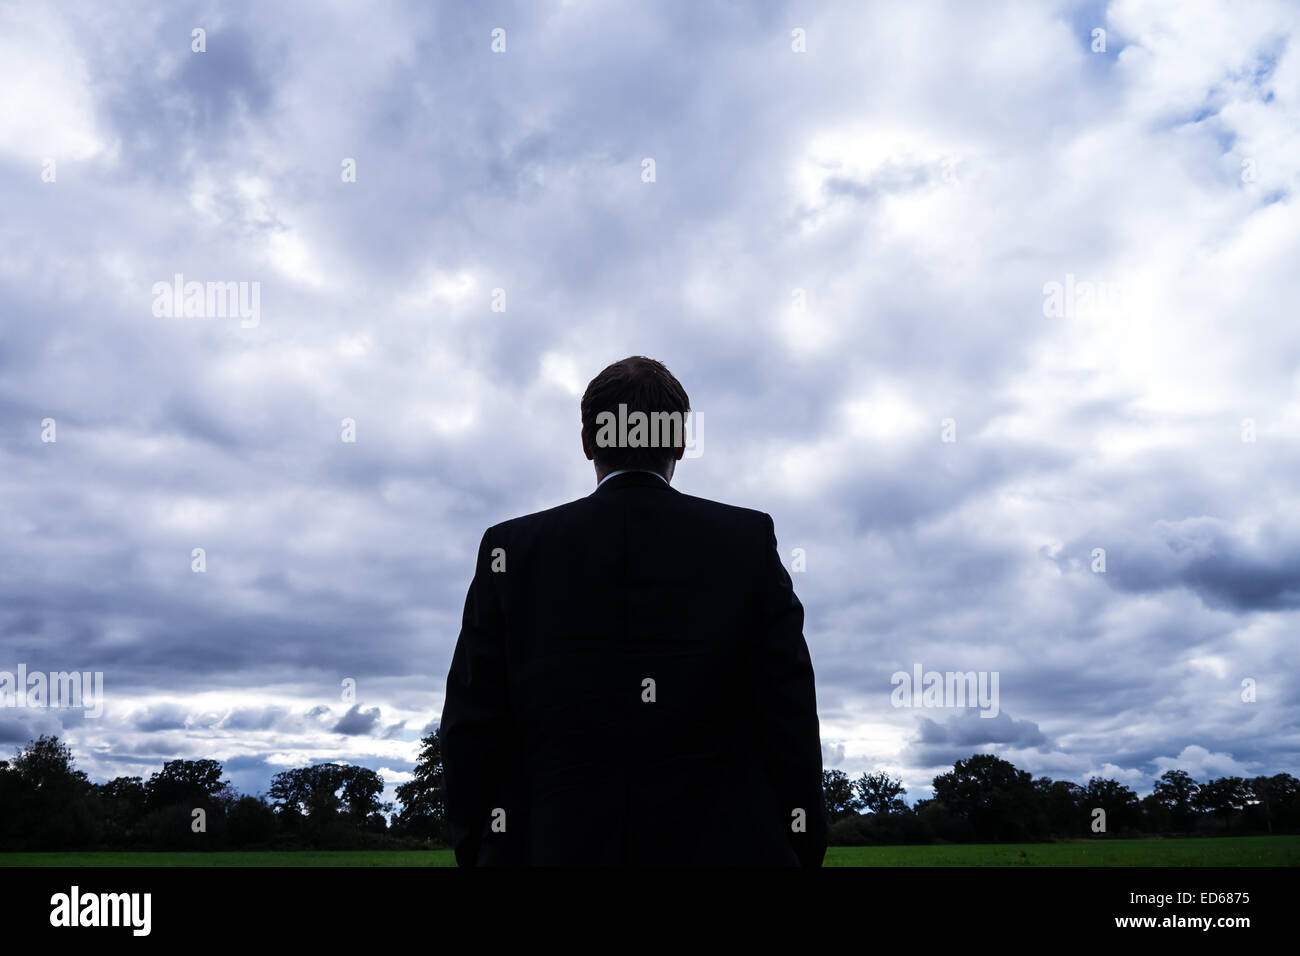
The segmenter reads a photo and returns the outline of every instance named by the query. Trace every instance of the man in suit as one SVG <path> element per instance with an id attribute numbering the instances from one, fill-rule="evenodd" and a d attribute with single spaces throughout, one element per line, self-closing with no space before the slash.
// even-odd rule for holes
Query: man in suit
<path id="1" fill-rule="evenodd" d="M 802 633 L 803 609 L 777 551 L 773 523 L 767 514 L 681 494 L 669 485 L 685 449 L 686 391 L 662 364 L 638 356 L 614 363 L 592 380 L 581 402 L 582 448 L 595 467 L 597 488 L 585 498 L 488 528 L 482 539 L 447 682 L 440 728 L 446 806 L 456 859 L 460 865 L 821 865 L 827 840 L 819 730 L 811 659 Z"/>

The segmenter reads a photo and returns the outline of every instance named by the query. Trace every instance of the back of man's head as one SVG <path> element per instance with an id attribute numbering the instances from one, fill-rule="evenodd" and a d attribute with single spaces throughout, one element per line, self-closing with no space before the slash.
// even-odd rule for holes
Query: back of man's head
<path id="1" fill-rule="evenodd" d="M 658 361 L 641 356 L 632 356 L 609 365 L 590 382 L 581 401 L 582 432 L 585 446 L 598 467 L 606 471 L 629 469 L 648 469 L 662 473 L 668 470 L 670 463 L 680 458 L 685 445 L 686 416 L 690 409 L 689 398 L 678 380 Z"/>

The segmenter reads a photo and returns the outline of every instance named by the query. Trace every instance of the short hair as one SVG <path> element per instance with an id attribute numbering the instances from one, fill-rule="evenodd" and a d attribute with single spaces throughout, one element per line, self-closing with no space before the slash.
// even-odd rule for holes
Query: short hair
<path id="1" fill-rule="evenodd" d="M 631 469 L 647 469 L 663 472 L 675 457 L 675 449 L 685 445 L 686 416 L 690 409 L 688 396 L 681 384 L 661 362 L 641 356 L 632 356 L 611 364 L 591 380 L 581 400 L 582 433 L 596 463 L 606 470 Z M 676 428 L 668 428 L 667 438 L 652 445 L 630 445 L 600 441 L 602 413 L 608 413 L 619 422 L 620 406 L 625 406 L 627 417 L 639 412 L 650 421 L 650 434 L 663 438 L 660 426 L 676 417 Z"/>

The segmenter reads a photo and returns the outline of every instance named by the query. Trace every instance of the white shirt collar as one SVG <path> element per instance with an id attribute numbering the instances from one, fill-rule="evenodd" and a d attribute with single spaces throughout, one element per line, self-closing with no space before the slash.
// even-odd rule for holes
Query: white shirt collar
<path id="1" fill-rule="evenodd" d="M 630 472 L 637 471 L 656 475 L 667 484 L 669 483 L 662 474 L 648 469 L 622 469 L 613 471 L 604 476 L 597 484 L 597 488 L 606 481 L 614 476 Z"/>

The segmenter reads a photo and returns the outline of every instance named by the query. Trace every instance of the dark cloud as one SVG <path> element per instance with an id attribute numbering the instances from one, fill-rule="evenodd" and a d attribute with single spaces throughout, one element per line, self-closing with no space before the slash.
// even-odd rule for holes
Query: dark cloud
<path id="1" fill-rule="evenodd" d="M 143 709 L 132 716 L 135 728 L 142 732 L 149 733 L 162 730 L 172 730 L 186 728 L 188 712 L 180 706 L 168 704 L 163 704 Z"/>
<path id="2" fill-rule="evenodd" d="M 1034 721 L 1013 719 L 1006 711 L 987 718 L 974 710 L 961 710 L 946 719 L 938 720 L 923 717 L 918 720 L 918 734 L 908 745 L 905 751 L 908 763 L 923 766 L 949 765 L 976 752 L 989 752 L 990 748 L 1021 750 L 1036 749 L 1046 752 L 1052 745 Z"/>
<path id="3" fill-rule="evenodd" d="M 351 707 L 347 712 L 331 729 L 333 733 L 348 735 L 356 735 L 369 734 L 379 725 L 380 717 L 380 708 L 376 707 L 363 710 L 359 704 Z"/>
<path id="4" fill-rule="evenodd" d="M 285 707 L 271 707 L 235 709 L 222 719 L 219 725 L 223 730 L 269 730 L 286 722 L 288 711 Z"/>
<path id="5" fill-rule="evenodd" d="M 1208 607 L 1238 612 L 1291 610 L 1300 606 L 1300 527 L 1268 523 L 1250 533 L 1216 517 L 1197 516 L 1173 520 L 1158 520 L 1137 534 L 1129 529 L 1093 533 L 1087 541 L 1075 541 L 1070 560 L 1059 563 L 1091 571 L 1093 547 L 1104 547 L 1106 563 L 1102 580 L 1113 587 L 1130 592 L 1151 592 L 1180 586 L 1196 594 Z"/>

